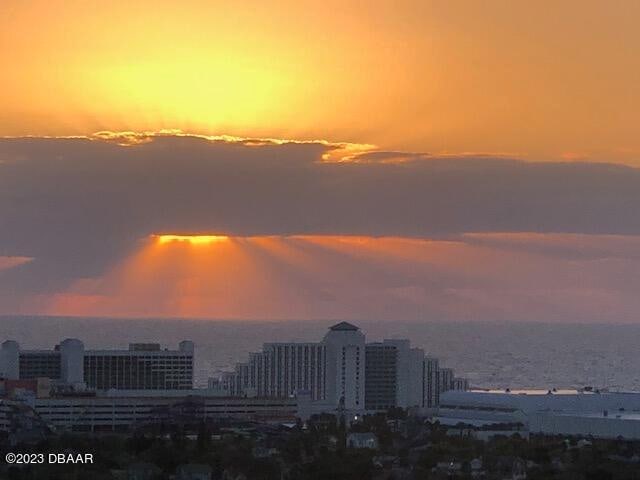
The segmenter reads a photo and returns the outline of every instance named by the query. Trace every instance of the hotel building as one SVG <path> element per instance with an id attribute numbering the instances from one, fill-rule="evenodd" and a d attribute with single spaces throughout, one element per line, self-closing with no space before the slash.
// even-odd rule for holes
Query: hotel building
<path id="1" fill-rule="evenodd" d="M 15 341 L 5 341 L 0 348 L 0 371 L 5 379 L 26 380 L 40 378 L 47 378 L 60 383 L 71 385 L 85 385 L 87 389 L 104 390 L 187 390 L 193 388 L 193 369 L 194 347 L 191 341 L 181 341 L 177 350 L 162 350 L 159 344 L 131 344 L 128 350 L 85 350 L 83 342 L 76 339 L 66 339 L 52 350 L 22 350 Z"/>
<path id="2" fill-rule="evenodd" d="M 262 353 L 251 355 L 249 362 L 246 366 L 246 375 L 242 375 L 245 364 L 239 364 L 238 374 L 243 377 L 243 388 L 249 387 L 258 396 L 281 398 L 291 397 L 299 391 L 308 391 L 313 399 L 319 399 L 324 398 L 326 385 L 326 345 L 315 343 L 266 343 Z"/>
<path id="3" fill-rule="evenodd" d="M 237 364 L 235 371 L 222 374 L 219 378 L 210 379 L 209 387 L 221 395 L 245 397 L 289 398 L 302 394 L 309 397 L 316 407 L 332 412 L 341 410 L 360 411 L 380 411 L 395 407 L 435 408 L 438 404 L 440 392 L 454 388 L 453 370 L 445 368 L 442 374 L 437 359 L 425 356 L 423 349 L 412 348 L 408 339 L 386 339 L 381 342 L 365 343 L 365 337 L 358 327 L 345 321 L 331 327 L 320 343 L 265 343 L 262 352 L 251 353 L 247 362 Z M 466 389 L 465 379 L 459 379 L 454 386 Z"/>

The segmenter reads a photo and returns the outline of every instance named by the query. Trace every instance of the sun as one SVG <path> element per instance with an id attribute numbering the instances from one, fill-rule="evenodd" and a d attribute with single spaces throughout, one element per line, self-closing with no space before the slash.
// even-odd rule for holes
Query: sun
<path id="1" fill-rule="evenodd" d="M 193 245 L 207 245 L 215 243 L 220 243 L 229 241 L 229 237 L 225 235 L 187 235 L 166 234 L 154 235 L 159 245 L 177 242 L 186 243 Z"/>

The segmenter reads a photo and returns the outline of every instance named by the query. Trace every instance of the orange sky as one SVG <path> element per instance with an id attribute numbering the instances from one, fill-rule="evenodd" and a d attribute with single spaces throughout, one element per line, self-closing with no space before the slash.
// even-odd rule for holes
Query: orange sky
<path id="1" fill-rule="evenodd" d="M 0 14 L 0 105 L 0 135 L 57 135 L 88 134 L 102 130 L 145 130 L 176 129 L 200 133 L 373 143 L 385 149 L 454 153 L 467 152 L 503 153 L 529 159 L 590 159 L 638 164 L 640 156 L 640 57 L 639 2 L 580 0 L 526 2 L 490 1 L 311 2 L 307 1 L 259 2 L 190 1 L 82 2 L 35 0 L 26 2 L 4 2 Z"/>

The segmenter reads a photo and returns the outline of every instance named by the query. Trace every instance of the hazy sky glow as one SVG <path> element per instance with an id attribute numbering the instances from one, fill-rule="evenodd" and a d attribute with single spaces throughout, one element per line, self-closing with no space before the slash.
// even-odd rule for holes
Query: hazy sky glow
<path id="1" fill-rule="evenodd" d="M 183 316 L 209 318 L 480 319 L 575 321 L 637 321 L 640 278 L 640 39 L 640 3 L 566 0 L 561 2 L 453 1 L 239 3 L 202 1 L 75 2 L 69 1 L 4 2 L 0 15 L 0 313 L 136 316 Z"/>

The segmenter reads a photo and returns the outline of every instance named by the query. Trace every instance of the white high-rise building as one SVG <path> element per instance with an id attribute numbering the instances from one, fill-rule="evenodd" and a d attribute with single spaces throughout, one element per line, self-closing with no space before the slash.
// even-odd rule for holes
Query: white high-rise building
<path id="1" fill-rule="evenodd" d="M 288 398 L 299 392 L 308 392 L 313 400 L 325 399 L 325 379 L 326 349 L 325 345 L 318 343 L 269 343 L 264 345 L 262 353 L 252 354 L 246 368 L 247 381 L 243 383 L 243 387 L 255 391 L 258 396 Z M 242 375 L 243 364 L 240 364 L 240 370 L 235 370 Z"/>
<path id="2" fill-rule="evenodd" d="M 303 392 L 313 400 L 324 400 L 325 396 L 326 370 L 326 346 L 321 343 L 302 343 L 290 342 L 288 343 L 267 343 L 263 345 L 263 351 L 250 353 L 248 361 L 237 364 L 234 372 L 224 373 L 220 377 L 210 379 L 209 384 L 224 392 L 231 392 L 234 396 L 280 398 L 288 398 Z"/>
<path id="3" fill-rule="evenodd" d="M 364 410 L 365 406 L 365 337 L 359 328 L 347 322 L 341 322 L 331 327 L 322 342 L 326 347 L 326 401 L 348 410 Z"/>

